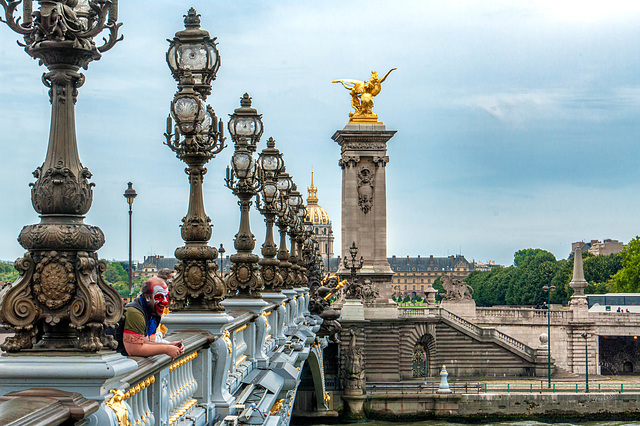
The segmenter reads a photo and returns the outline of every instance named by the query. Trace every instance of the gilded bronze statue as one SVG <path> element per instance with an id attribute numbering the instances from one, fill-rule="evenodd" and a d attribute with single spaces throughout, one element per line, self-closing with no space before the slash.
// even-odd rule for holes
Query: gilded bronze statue
<path id="1" fill-rule="evenodd" d="M 381 90 L 381 85 L 395 68 L 393 68 L 386 73 L 382 79 L 379 79 L 377 72 L 373 71 L 370 80 L 364 82 L 357 80 L 347 79 L 333 80 L 332 83 L 341 83 L 346 89 L 350 91 L 352 108 L 356 111 L 349 114 L 350 118 L 350 122 L 354 122 L 377 123 L 377 115 L 371 111 L 374 105 L 373 98 L 379 94 Z"/>

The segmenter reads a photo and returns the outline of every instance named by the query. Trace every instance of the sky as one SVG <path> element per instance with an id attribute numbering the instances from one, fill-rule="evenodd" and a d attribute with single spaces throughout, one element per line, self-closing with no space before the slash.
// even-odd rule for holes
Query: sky
<path id="1" fill-rule="evenodd" d="M 167 116 L 176 85 L 164 60 L 170 37 L 183 28 L 183 17 L 192 5 L 201 16 L 202 26 L 217 38 L 222 63 L 208 101 L 219 117 L 229 117 L 246 91 L 253 97 L 253 106 L 262 114 L 265 131 L 257 150 L 261 150 L 270 135 L 284 154 L 286 166 L 305 196 L 313 171 L 320 205 L 328 211 L 333 223 L 336 256 L 341 252 L 341 189 L 340 148 L 330 137 L 347 124 L 351 109 L 348 91 L 330 81 L 342 78 L 368 80 L 373 70 L 382 74 L 395 67 L 375 101 L 374 111 L 395 136 L 388 142 L 387 189 L 388 256 L 445 256 L 462 253 L 467 259 L 510 265 L 517 249 L 540 248 L 566 259 L 574 241 L 611 238 L 626 242 L 639 234 L 640 190 L 640 2 L 582 0 L 490 1 L 212 1 L 139 0 L 120 2 L 119 19 L 124 40 L 89 65 L 76 107 L 76 127 L 81 161 L 93 173 L 94 203 L 84 222 L 102 228 L 107 241 L 99 251 L 101 259 L 128 259 L 128 207 L 123 194 L 129 180 L 139 194 L 133 205 L 133 258 L 141 261 L 150 254 L 170 257 L 182 243 L 178 226 L 187 209 L 189 187 L 184 165 L 163 142 Z M 0 259 L 13 260 L 25 252 L 15 240 L 23 226 L 40 222 L 30 202 L 31 173 L 45 160 L 51 110 L 40 66 L 15 43 L 19 36 L 0 23 Z M 204 183 L 205 206 L 214 226 L 210 246 L 224 245 L 230 255 L 240 216 L 237 200 L 222 182 L 233 151 L 232 144 L 210 161 Z M 264 221 L 255 210 L 250 221 L 258 252 L 264 240 Z"/>

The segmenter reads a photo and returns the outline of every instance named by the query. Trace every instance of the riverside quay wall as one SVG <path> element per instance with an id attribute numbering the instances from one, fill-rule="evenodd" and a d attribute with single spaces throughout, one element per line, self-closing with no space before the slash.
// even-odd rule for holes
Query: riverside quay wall
<path id="1" fill-rule="evenodd" d="M 524 394 L 502 393 L 470 394 L 419 394 L 392 394 L 368 395 L 365 407 L 368 417 L 393 420 L 411 418 L 465 418 L 471 420 L 477 420 L 491 418 L 609 418 L 613 417 L 640 418 L 640 393 L 601 393 L 597 394 L 575 393 L 560 393 Z"/>

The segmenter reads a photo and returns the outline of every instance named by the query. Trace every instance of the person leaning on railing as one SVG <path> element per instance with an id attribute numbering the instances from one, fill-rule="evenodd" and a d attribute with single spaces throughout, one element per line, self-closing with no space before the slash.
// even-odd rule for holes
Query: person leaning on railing
<path id="1" fill-rule="evenodd" d="M 165 354 L 174 359 L 184 353 L 183 340 L 171 342 L 162 339 L 156 342 L 156 331 L 159 327 L 162 315 L 169 302 L 168 288 L 166 282 L 158 277 L 152 277 L 143 284 L 141 291 L 141 295 L 132 302 L 126 305 L 124 320 L 116 332 L 116 339 L 118 343 L 118 351 L 124 355 L 139 356 L 151 356 L 161 354 Z"/>

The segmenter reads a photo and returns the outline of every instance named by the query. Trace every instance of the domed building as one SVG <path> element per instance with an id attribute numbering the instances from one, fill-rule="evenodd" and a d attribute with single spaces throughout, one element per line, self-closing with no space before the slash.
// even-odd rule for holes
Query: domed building
<path id="1" fill-rule="evenodd" d="M 334 239 L 331 221 L 327 212 L 318 204 L 317 189 L 314 184 L 313 172 L 312 171 L 311 184 L 308 188 L 307 207 L 307 218 L 313 223 L 314 231 L 316 235 L 316 240 L 318 241 L 321 255 L 323 259 L 329 259 L 334 257 L 333 246 Z"/>

